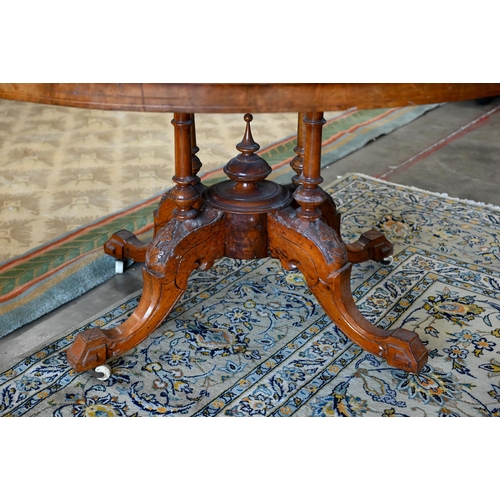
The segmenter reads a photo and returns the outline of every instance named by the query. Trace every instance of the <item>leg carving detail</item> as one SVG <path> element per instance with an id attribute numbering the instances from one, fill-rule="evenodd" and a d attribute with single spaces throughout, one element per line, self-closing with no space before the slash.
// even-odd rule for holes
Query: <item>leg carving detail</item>
<path id="1" fill-rule="evenodd" d="M 122 324 L 115 328 L 107 330 L 96 328 L 81 332 L 67 352 L 68 363 L 77 371 L 84 371 L 104 364 L 106 360 L 124 353 L 137 345 L 165 320 L 185 291 L 190 273 L 195 269 L 209 269 L 216 259 L 224 256 L 224 225 L 223 214 L 214 210 L 206 209 L 198 217 L 186 221 L 172 220 L 160 230 L 148 248 L 146 259 L 146 265 L 143 269 L 144 284 L 142 297 L 134 313 Z"/>
<path id="2" fill-rule="evenodd" d="M 145 262 L 147 249 L 149 242 L 144 242 L 140 240 L 132 233 L 125 228 L 113 234 L 109 240 L 104 245 L 104 249 L 105 253 L 119 260 L 132 259 L 137 262 Z M 176 203 L 169 197 L 170 191 L 163 195 L 157 209 L 154 212 L 154 235 L 173 218 L 172 212 L 176 207 Z"/>
<path id="3" fill-rule="evenodd" d="M 346 248 L 335 231 L 321 220 L 311 222 L 299 219 L 292 209 L 288 208 L 269 215 L 268 219 L 270 255 L 279 258 L 285 269 L 296 268 L 302 272 L 311 291 L 330 318 L 348 337 L 365 350 L 386 360 L 389 365 L 410 372 L 418 373 L 427 362 L 428 354 L 416 333 L 400 328 L 384 330 L 372 325 L 359 311 L 353 299 L 350 284 L 350 275 L 352 264 L 348 262 L 348 254 Z"/>
<path id="4" fill-rule="evenodd" d="M 387 239 L 385 235 L 374 229 L 372 229 L 362 234 L 356 242 L 346 245 L 349 262 L 354 263 L 366 262 L 364 261 L 371 260 L 382 263 L 387 263 L 392 255 L 393 251 L 393 244 Z"/>
<path id="5" fill-rule="evenodd" d="M 163 197 L 160 202 L 158 208 L 154 212 L 154 234 L 156 235 L 160 229 L 168 223 L 173 217 L 173 212 L 176 207 L 176 203 L 170 196 L 170 191 L 168 191 Z M 205 186 L 200 182 L 194 186 L 201 195 L 205 189 Z M 201 209 L 203 205 L 201 198 L 200 200 L 194 204 L 194 209 Z"/>

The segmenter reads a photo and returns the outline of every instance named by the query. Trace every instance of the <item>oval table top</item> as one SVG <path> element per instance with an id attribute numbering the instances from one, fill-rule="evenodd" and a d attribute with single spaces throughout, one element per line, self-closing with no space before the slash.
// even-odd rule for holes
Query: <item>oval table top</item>
<path id="1" fill-rule="evenodd" d="M 466 100 L 500 95 L 500 83 L 419 83 L 415 84 L 403 83 L 382 84 L 378 83 L 322 83 L 238 84 L 182 84 L 152 83 L 148 84 L 130 83 L 123 84 L 117 83 L 5 83 L 0 85 L 0 99 L 6 99 L 37 103 L 96 109 L 132 111 L 200 113 L 263 113 L 286 112 L 338 111 L 355 108 L 360 109 L 387 108 Z"/>

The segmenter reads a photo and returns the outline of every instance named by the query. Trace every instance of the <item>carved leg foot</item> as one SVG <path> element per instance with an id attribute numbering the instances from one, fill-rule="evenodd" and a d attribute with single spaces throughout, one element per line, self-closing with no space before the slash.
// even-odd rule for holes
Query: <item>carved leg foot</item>
<path id="1" fill-rule="evenodd" d="M 268 216 L 269 246 L 271 255 L 280 259 L 285 269 L 297 268 L 302 272 L 311 291 L 330 318 L 348 337 L 365 350 L 386 360 L 389 365 L 410 372 L 418 373 L 427 361 L 428 353 L 417 335 L 413 332 L 399 328 L 392 330 L 383 330 L 373 325 L 363 317 L 355 305 L 350 287 L 350 272 L 352 264 L 348 263 L 348 251 L 335 231 L 321 220 L 311 221 L 298 218 L 294 209 L 286 208 Z"/>
<path id="2" fill-rule="evenodd" d="M 70 365 L 77 371 L 81 372 L 105 364 L 107 360 L 128 351 L 144 339 L 162 323 L 182 295 L 184 290 L 178 287 L 173 279 L 159 280 L 149 269 L 143 268 L 144 285 L 143 294 L 138 306 L 130 318 L 118 327 L 107 330 L 95 328 L 80 333 L 73 344 L 67 351 L 67 359 Z"/>
<path id="3" fill-rule="evenodd" d="M 144 262 L 148 243 L 139 240 L 134 234 L 127 230 L 123 229 L 112 235 L 110 239 L 104 244 L 104 249 L 105 253 L 113 257 L 119 261 L 124 261 L 127 259 L 132 259 L 137 262 Z"/>
<path id="4" fill-rule="evenodd" d="M 373 260 L 384 264 L 388 264 L 392 261 L 393 245 L 382 233 L 374 229 L 372 229 L 362 234 L 358 240 L 351 244 L 347 244 L 346 247 L 348 254 L 348 261 L 352 263 L 357 263 L 364 262 L 368 260 Z"/>
<path id="5" fill-rule="evenodd" d="M 355 242 L 350 244 L 346 244 L 346 248 L 349 262 L 354 263 L 360 263 L 369 260 L 373 260 L 386 265 L 392 262 L 393 245 L 382 233 L 374 229 L 371 229 L 361 235 L 359 239 Z M 320 207 L 322 215 L 322 220 L 328 225 L 333 228 L 341 239 L 341 217 L 331 196 L 326 193 L 327 197 Z"/>
<path id="6" fill-rule="evenodd" d="M 326 281 L 320 280 L 313 286 L 311 290 L 325 311 L 335 323 L 349 338 L 369 352 L 385 359 L 389 365 L 409 372 L 418 373 L 428 360 L 428 353 L 416 333 L 400 328 L 389 330 L 383 330 L 373 325 L 364 318 L 359 311 L 353 299 L 350 284 L 350 277 L 352 264 L 348 263 L 340 270 L 330 275 Z"/>
<path id="7" fill-rule="evenodd" d="M 137 262 L 144 262 L 149 242 L 144 242 L 140 240 L 132 233 L 126 229 L 122 229 L 112 235 L 110 239 L 104 244 L 104 249 L 105 253 L 122 262 L 127 259 L 131 259 Z M 169 196 L 169 191 L 163 197 L 159 204 L 158 208 L 154 212 L 154 235 L 171 220 L 173 211 L 176 207 L 175 203 Z M 200 208 L 198 205 L 196 208 Z"/>
<path id="8" fill-rule="evenodd" d="M 132 233 L 126 229 L 122 229 L 112 235 L 110 239 L 104 244 L 104 249 L 105 253 L 122 262 L 130 258 L 136 262 L 144 262 L 149 242 L 144 242 L 139 239 Z M 169 196 L 169 191 L 163 197 L 154 213 L 154 236 L 173 218 L 173 212 L 176 207 L 174 200 Z M 201 200 L 194 204 L 194 209 L 201 209 L 202 205 Z M 200 183 L 197 187 L 198 192 L 202 193 L 205 187 Z"/>
<path id="9" fill-rule="evenodd" d="M 166 318 L 185 291 L 190 273 L 196 268 L 207 269 L 211 267 L 216 259 L 221 258 L 224 253 L 224 225 L 223 214 L 214 210 L 206 209 L 198 217 L 181 222 L 175 218 L 160 230 L 148 248 L 146 259 L 146 265 L 143 270 L 144 282 L 143 293 L 138 306 L 132 315 L 122 324 L 115 328 L 107 330 L 96 328 L 80 333 L 67 352 L 68 363 L 77 371 L 84 371 L 105 364 L 108 359 L 119 355 L 136 346 L 158 327 Z"/>

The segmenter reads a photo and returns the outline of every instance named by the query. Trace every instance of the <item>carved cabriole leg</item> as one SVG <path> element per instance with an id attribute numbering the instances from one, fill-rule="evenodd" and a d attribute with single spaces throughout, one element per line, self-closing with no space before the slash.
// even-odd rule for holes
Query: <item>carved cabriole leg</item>
<path id="1" fill-rule="evenodd" d="M 147 250 L 148 242 L 143 242 L 128 230 L 122 229 L 111 236 L 104 246 L 104 252 L 118 260 L 132 259 L 137 262 L 144 262 Z M 160 229 L 172 219 L 172 213 L 176 206 L 170 195 L 171 189 L 163 195 L 158 207 L 154 212 L 154 235 L 156 235 Z M 196 143 L 195 120 L 194 114 L 187 114 L 192 121 L 190 126 L 191 148 L 191 162 L 192 174 L 195 178 L 195 186 L 200 194 L 204 191 L 204 187 L 197 174 L 201 168 L 202 164 L 197 155 L 199 149 Z M 196 207 L 201 208 L 201 198 Z"/>
<path id="2" fill-rule="evenodd" d="M 137 262 L 144 262 L 148 243 L 144 242 L 128 230 L 122 229 L 113 234 L 110 238 L 104 245 L 104 249 L 105 253 L 120 261 L 123 261 L 127 259 L 131 259 Z"/>
<path id="3" fill-rule="evenodd" d="M 196 187 L 196 178 L 191 171 L 191 145 L 189 133 L 190 119 L 188 114 L 175 113 L 173 123 L 175 128 L 176 186 L 172 191 L 172 197 L 175 207 L 172 212 L 174 217 L 160 229 L 149 246 L 146 255 L 146 264 L 143 270 L 144 282 L 143 293 L 138 306 L 130 318 L 117 327 L 107 330 L 96 328 L 81 333 L 67 352 L 68 363 L 78 372 L 94 368 L 105 363 L 107 359 L 122 354 L 137 345 L 165 320 L 186 289 L 189 275 L 196 268 L 207 269 L 212 266 L 215 260 L 224 257 L 225 220 L 223 212 L 204 206 L 198 211 L 195 207 L 200 204 L 200 195 Z"/>
<path id="4" fill-rule="evenodd" d="M 309 288 L 327 314 L 343 333 L 365 350 L 386 360 L 389 365 L 403 370 L 418 373 L 427 361 L 427 351 L 421 342 L 417 334 L 400 328 L 386 331 L 374 326 L 361 315 L 354 302 L 350 286 L 350 273 L 352 264 L 348 263 L 346 250 L 335 231 L 320 220 L 312 222 L 301 220 L 293 210 L 288 208 L 269 215 L 268 220 L 270 254 L 279 259 L 286 270 L 296 268 L 302 272 Z"/>
<path id="5" fill-rule="evenodd" d="M 142 295 L 138 306 L 132 315 L 122 324 L 115 328 L 104 330 L 96 328 L 80 333 L 67 352 L 68 363 L 77 371 L 84 371 L 103 364 L 109 359 L 130 350 L 142 341 L 163 322 L 186 290 L 189 275 L 195 268 L 206 269 L 211 267 L 216 259 L 224 256 L 224 223 L 222 214 L 212 209 L 208 209 L 195 219 L 186 221 L 172 220 L 159 231 L 149 248 L 143 272 L 144 283 Z"/>
<path id="6" fill-rule="evenodd" d="M 324 122 L 322 113 L 306 113 L 304 121 L 306 131 L 303 169 L 297 179 L 300 185 L 295 191 L 293 196 L 299 208 L 286 207 L 268 215 L 268 235 L 270 255 L 280 259 L 285 269 L 297 268 L 302 272 L 311 291 L 329 316 L 346 335 L 367 351 L 384 358 L 390 365 L 407 371 L 418 372 L 427 361 L 427 351 L 415 333 L 402 329 L 385 331 L 373 325 L 362 316 L 354 303 L 350 286 L 350 274 L 349 251 L 347 246 L 343 243 L 337 230 L 322 219 L 320 208 L 328 198 L 325 193 L 319 186 L 322 180 L 320 176 L 321 162 L 321 128 Z"/>

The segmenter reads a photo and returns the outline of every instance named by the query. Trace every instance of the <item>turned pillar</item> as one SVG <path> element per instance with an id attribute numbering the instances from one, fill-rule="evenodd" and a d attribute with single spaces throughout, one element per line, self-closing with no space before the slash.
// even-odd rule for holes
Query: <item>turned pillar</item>
<path id="1" fill-rule="evenodd" d="M 296 212 L 299 218 L 313 221 L 318 220 L 321 216 L 320 205 L 327 199 L 327 195 L 319 186 L 324 179 L 320 176 L 321 164 L 322 128 L 325 122 L 323 116 L 323 112 L 314 112 L 312 113 L 305 113 L 304 118 L 305 138 L 303 167 L 298 176 L 295 182 L 299 184 L 293 195 L 294 199 L 300 205 Z"/>
<path id="2" fill-rule="evenodd" d="M 172 122 L 174 129 L 175 169 L 175 174 L 172 179 L 177 184 L 170 193 L 170 197 L 174 202 L 176 206 L 173 211 L 173 215 L 179 220 L 185 220 L 194 218 L 197 214 L 197 210 L 193 206 L 198 202 L 200 195 L 195 186 L 199 183 L 199 179 L 193 169 L 193 158 L 192 135 L 194 132 L 194 120 L 192 114 L 184 113 L 174 113 L 174 118 Z"/>

